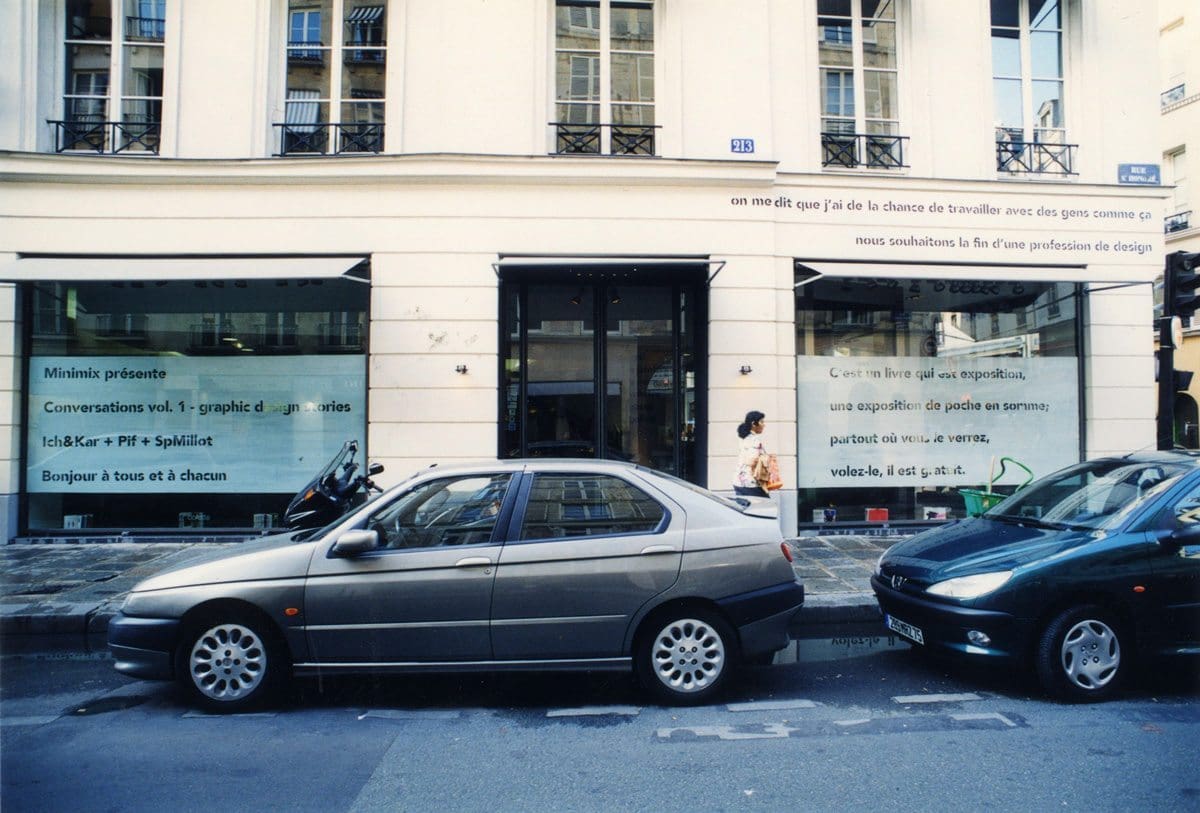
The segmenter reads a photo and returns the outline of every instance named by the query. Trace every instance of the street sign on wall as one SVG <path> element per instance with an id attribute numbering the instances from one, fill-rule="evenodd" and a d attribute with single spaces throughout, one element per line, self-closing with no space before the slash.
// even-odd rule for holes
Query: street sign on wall
<path id="1" fill-rule="evenodd" d="M 1118 164 L 1118 183 L 1134 185 L 1161 185 L 1161 177 L 1160 166 L 1156 164 L 1130 164 Z"/>

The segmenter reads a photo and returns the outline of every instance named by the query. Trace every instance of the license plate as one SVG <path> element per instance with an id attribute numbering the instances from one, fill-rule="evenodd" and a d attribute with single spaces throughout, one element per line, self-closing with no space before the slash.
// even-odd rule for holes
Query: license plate
<path id="1" fill-rule="evenodd" d="M 887 614 L 885 618 L 886 627 L 919 644 L 924 644 L 923 633 L 921 629 Z"/>

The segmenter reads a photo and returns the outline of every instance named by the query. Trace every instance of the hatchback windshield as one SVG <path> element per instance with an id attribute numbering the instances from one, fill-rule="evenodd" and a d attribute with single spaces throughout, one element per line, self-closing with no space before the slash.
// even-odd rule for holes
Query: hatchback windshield
<path id="1" fill-rule="evenodd" d="M 1123 519 L 1127 511 L 1148 494 L 1186 471 L 1186 466 L 1174 463 L 1107 459 L 1087 462 L 1040 480 L 997 505 L 985 514 L 986 518 L 1002 521 L 1016 521 L 1063 528 L 1095 529 L 1115 526 Z"/>

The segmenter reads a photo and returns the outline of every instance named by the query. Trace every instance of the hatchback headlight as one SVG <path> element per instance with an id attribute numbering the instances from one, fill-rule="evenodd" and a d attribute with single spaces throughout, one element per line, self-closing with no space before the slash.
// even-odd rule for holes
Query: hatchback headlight
<path id="1" fill-rule="evenodd" d="M 873 571 L 875 576 L 882 576 L 882 563 L 884 559 L 888 554 L 894 545 L 885 549 L 880 555 L 877 560 Z"/>
<path id="2" fill-rule="evenodd" d="M 1013 571 L 999 571 L 954 578 L 937 583 L 927 588 L 926 592 L 939 596 L 960 599 L 973 599 L 991 592 L 997 589 L 1007 582 L 1013 575 Z"/>

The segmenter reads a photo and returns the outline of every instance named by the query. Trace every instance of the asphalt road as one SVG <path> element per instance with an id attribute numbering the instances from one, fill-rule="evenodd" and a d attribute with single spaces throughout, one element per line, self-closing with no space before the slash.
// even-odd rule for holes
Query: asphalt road
<path id="1" fill-rule="evenodd" d="M 365 678 L 303 683 L 284 706 L 255 715 L 209 716 L 188 708 L 168 684 L 131 681 L 115 673 L 104 657 L 30 654 L 0 656 L 0 803 L 4 811 L 182 811 L 565 810 L 985 810 L 1200 810 L 1200 673 L 1194 667 L 1147 670 L 1124 699 L 1090 707 L 1050 703 L 1014 676 L 977 673 L 927 660 L 882 638 L 817 644 L 796 663 L 749 670 L 720 705 L 682 709 L 651 706 L 624 676 L 581 675 Z"/>

